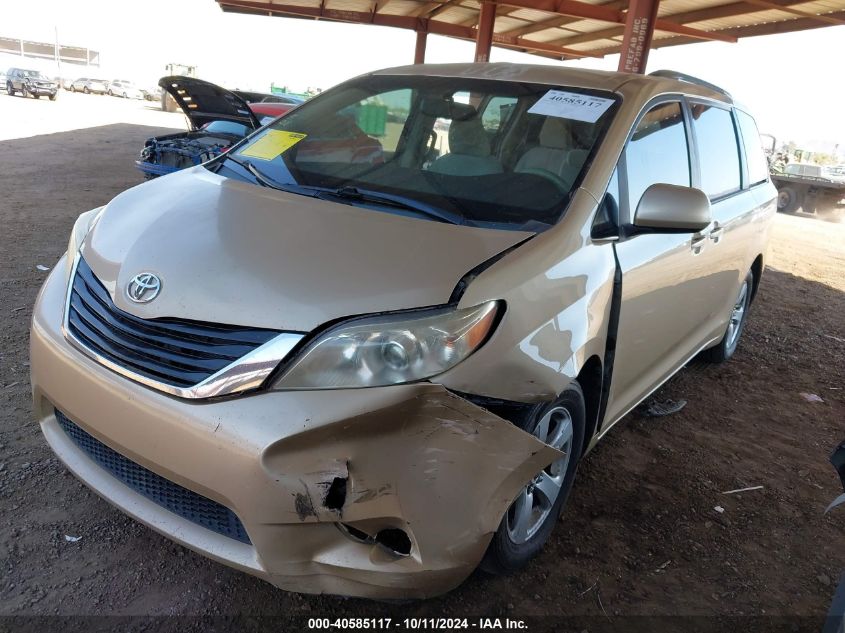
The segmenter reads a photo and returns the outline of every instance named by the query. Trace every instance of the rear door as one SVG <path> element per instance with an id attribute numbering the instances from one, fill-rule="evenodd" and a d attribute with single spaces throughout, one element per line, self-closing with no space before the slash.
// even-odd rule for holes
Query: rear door
<path id="1" fill-rule="evenodd" d="M 707 235 L 707 246 L 701 257 L 701 262 L 707 269 L 709 303 L 702 306 L 702 316 L 709 323 L 703 338 L 710 340 L 714 338 L 721 340 L 741 284 L 750 266 L 750 251 L 756 240 L 752 239 L 758 228 L 750 225 L 753 211 L 757 205 L 754 194 L 749 187 L 743 187 L 744 174 L 742 164 L 742 146 L 738 131 L 738 124 L 732 108 L 726 104 L 695 99 L 689 101 L 691 127 L 695 143 L 700 180 L 697 186 L 707 194 L 711 202 L 712 225 Z"/>
<path id="2" fill-rule="evenodd" d="M 708 229 L 698 233 L 646 234 L 623 237 L 616 243 L 615 249 L 622 275 L 621 298 L 615 357 L 606 420 L 613 422 L 623 415 L 676 370 L 697 351 L 709 326 L 705 319 L 712 292 L 705 257 L 709 248 Z M 640 197 L 649 186 L 658 182 L 692 187 L 695 183 L 690 127 L 682 97 L 655 102 L 644 111 L 627 145 L 619 165 L 621 223 L 630 225 Z"/>

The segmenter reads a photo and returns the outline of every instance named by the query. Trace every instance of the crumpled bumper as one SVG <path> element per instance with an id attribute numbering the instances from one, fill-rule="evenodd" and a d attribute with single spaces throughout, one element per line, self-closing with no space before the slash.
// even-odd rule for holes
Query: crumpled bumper
<path id="1" fill-rule="evenodd" d="M 165 535 L 197 551 L 292 591 L 384 598 L 428 597 L 456 587 L 477 565 L 510 502 L 536 472 L 559 457 L 560 453 L 500 418 L 430 383 L 368 389 L 302 392 L 266 392 L 205 403 L 189 402 L 142 387 L 104 368 L 68 344 L 60 330 L 65 287 L 62 260 L 43 287 L 34 313 L 31 337 L 32 384 L 36 416 L 52 449 L 80 479 L 116 506 Z M 85 432 L 137 466 L 234 512 L 249 537 L 244 542 L 208 529 L 191 517 L 164 507 L 106 471 L 56 420 L 57 409 Z M 405 541 L 397 548 L 377 536 L 401 532 Z"/>

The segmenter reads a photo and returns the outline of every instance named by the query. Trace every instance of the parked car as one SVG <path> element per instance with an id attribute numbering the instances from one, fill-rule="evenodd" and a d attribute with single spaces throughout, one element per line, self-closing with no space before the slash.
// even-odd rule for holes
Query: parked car
<path id="1" fill-rule="evenodd" d="M 280 103 L 249 104 L 236 94 L 213 84 L 196 78 L 180 76 L 163 77 L 159 83 L 160 87 L 170 94 L 189 119 L 189 131 L 155 137 L 146 140 L 136 164 L 148 179 L 200 164 L 218 155 L 267 122 L 291 109 L 292 105 Z"/>
<path id="2" fill-rule="evenodd" d="M 144 99 L 150 101 L 160 101 L 162 93 L 161 89 L 158 85 L 147 88 L 142 88 L 142 94 Z"/>
<path id="3" fill-rule="evenodd" d="M 107 91 L 109 95 L 123 97 L 123 98 L 140 99 L 145 98 L 142 92 L 133 82 L 126 80 L 113 80 L 109 85 Z"/>
<path id="4" fill-rule="evenodd" d="M 251 91 L 245 91 L 236 89 L 232 91 L 248 103 L 276 103 L 292 105 L 298 105 L 304 102 L 304 99 L 293 95 L 283 95 L 272 93 L 266 93 Z"/>
<path id="5" fill-rule="evenodd" d="M 79 78 L 71 83 L 70 90 L 72 92 L 82 92 L 86 94 L 92 93 L 99 94 L 107 94 L 109 84 L 108 80 L 85 78 Z"/>
<path id="6" fill-rule="evenodd" d="M 7 77 L 6 72 L 1 70 L 0 71 L 0 89 L 5 90 L 7 89 L 6 81 Z"/>
<path id="7" fill-rule="evenodd" d="M 137 186 L 79 217 L 72 231 L 67 254 L 48 276 L 35 306 L 31 334 L 31 376 L 36 416 L 52 449 L 79 478 L 119 508 L 185 546 L 287 589 L 386 599 L 433 596 L 459 585 L 480 563 L 488 571 L 513 574 L 539 553 L 560 519 L 581 458 L 633 408 L 696 356 L 719 364 L 735 355 L 761 277 L 776 201 L 753 118 L 723 91 L 679 74 L 625 75 L 562 67 L 497 64 L 414 65 L 366 74 L 325 91 L 203 165 Z M 207 109 L 206 95 L 173 78 L 168 87 L 196 118 Z M 215 90 L 207 95 L 236 122 L 252 121 L 243 103 Z"/>
<path id="8" fill-rule="evenodd" d="M 59 87 L 57 83 L 39 71 L 20 68 L 10 68 L 6 74 L 6 89 L 9 95 L 14 95 L 19 92 L 23 97 L 32 96 L 37 99 L 42 96 L 46 96 L 53 100 L 57 98 Z"/>

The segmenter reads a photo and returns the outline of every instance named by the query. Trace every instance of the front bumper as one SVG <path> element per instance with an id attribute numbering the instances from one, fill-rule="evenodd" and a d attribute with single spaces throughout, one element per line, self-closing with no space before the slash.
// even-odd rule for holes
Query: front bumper
<path id="1" fill-rule="evenodd" d="M 25 87 L 27 91 L 31 94 L 39 96 L 55 96 L 58 91 L 58 86 L 48 87 L 42 86 L 26 85 Z"/>
<path id="2" fill-rule="evenodd" d="M 199 403 L 174 398 L 124 379 L 88 358 L 65 340 L 60 327 L 66 286 L 63 260 L 45 282 L 34 311 L 31 339 L 31 365 L 35 414 L 52 449 L 79 478 L 116 506 L 161 533 L 201 553 L 292 591 L 384 598 L 428 597 L 453 589 L 476 567 L 508 505 L 533 474 L 559 457 L 560 453 L 496 416 L 446 391 L 442 386 L 425 383 L 373 389 L 302 392 L 263 392 L 243 397 Z M 88 435 L 146 470 L 233 511 L 248 535 L 246 542 L 214 532 L 154 502 L 107 472 L 69 436 L 55 416 L 58 409 Z M 402 529 L 411 541 L 410 555 L 401 556 L 361 535 L 372 536 L 384 529 Z"/>

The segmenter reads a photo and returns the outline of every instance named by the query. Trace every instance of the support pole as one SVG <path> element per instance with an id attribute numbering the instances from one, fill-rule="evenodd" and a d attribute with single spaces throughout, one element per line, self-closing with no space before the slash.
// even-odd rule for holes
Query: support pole
<path id="1" fill-rule="evenodd" d="M 482 2 L 479 17 L 479 22 L 477 30 L 476 43 L 475 62 L 489 62 L 497 5 L 491 2 Z"/>
<path id="2" fill-rule="evenodd" d="M 628 8 L 618 69 L 621 72 L 643 74 L 645 70 L 654 32 L 654 28 L 658 10 L 659 0 L 631 0 Z"/>
<path id="3" fill-rule="evenodd" d="M 416 31 L 416 42 L 414 58 L 414 64 L 421 64 L 425 63 L 425 56 L 428 32 L 424 31 Z"/>

